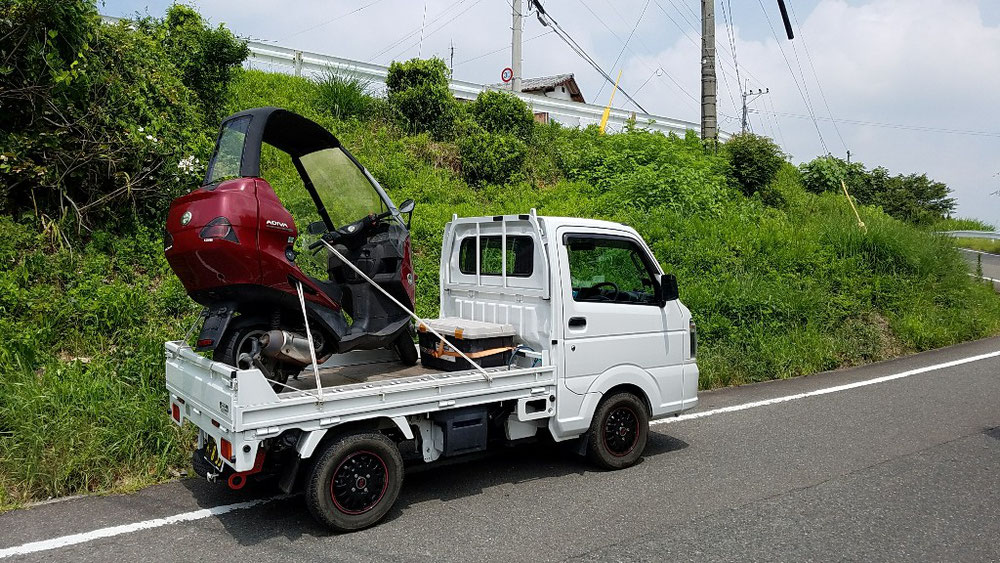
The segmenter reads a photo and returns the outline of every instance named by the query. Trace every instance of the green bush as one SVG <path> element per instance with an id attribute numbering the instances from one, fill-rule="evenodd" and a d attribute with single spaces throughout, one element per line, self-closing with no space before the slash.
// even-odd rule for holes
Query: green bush
<path id="1" fill-rule="evenodd" d="M 168 9 L 163 21 L 148 18 L 140 22 L 141 26 L 161 39 L 164 49 L 175 66 L 180 70 L 182 81 L 196 95 L 205 117 L 210 124 L 219 123 L 224 116 L 223 110 L 230 85 L 235 74 L 250 53 L 245 41 L 238 39 L 225 27 L 210 28 L 194 8 L 181 4 L 173 4 Z"/>
<path id="2" fill-rule="evenodd" d="M 329 112 L 336 118 L 360 117 L 366 117 L 374 107 L 374 100 L 369 94 L 372 83 L 360 75 L 349 70 L 329 68 L 317 81 L 317 89 L 319 108 Z"/>
<path id="3" fill-rule="evenodd" d="M 92 2 L 83 0 L 56 3 L 18 0 L 0 5 L 0 35 L 5 36 L 3 55 L 10 72 L 0 73 L 0 90 L 4 91 L 5 108 L 0 117 L 0 210 L 14 215 L 37 214 L 53 233 L 65 228 L 67 223 L 96 224 L 105 220 L 130 222 L 131 214 L 156 224 L 169 200 L 199 180 L 199 165 L 210 151 L 212 135 L 206 127 L 198 96 L 185 83 L 185 73 L 178 69 L 167 47 L 167 24 L 148 19 L 136 25 L 127 22 L 103 26 Z M 174 38 L 178 40 L 202 23 L 181 17 L 173 25 Z M 214 76 L 217 96 L 226 83 L 224 76 L 190 67 L 194 82 Z M 206 65 L 207 53 L 193 57 Z M 170 13 L 184 15 L 184 9 L 176 6 Z"/>
<path id="4" fill-rule="evenodd" d="M 480 93 L 472 103 L 468 105 L 468 112 L 481 127 L 488 132 L 515 136 L 525 142 L 529 142 L 535 125 L 533 113 L 525 102 L 508 92 L 493 90 L 489 90 Z"/>
<path id="5" fill-rule="evenodd" d="M 461 160 L 463 178 L 472 185 L 494 184 L 515 182 L 521 177 L 527 151 L 527 145 L 515 136 L 485 131 L 481 131 L 462 136 L 458 141 Z"/>
<path id="6" fill-rule="evenodd" d="M 916 174 L 891 176 L 886 168 L 879 166 L 869 172 L 861 162 L 848 163 L 835 157 L 825 156 L 800 165 L 804 187 L 815 194 L 830 191 L 843 192 L 842 179 L 852 197 L 862 204 L 878 206 L 894 218 L 920 225 L 930 225 L 940 220 L 954 211 L 956 204 L 954 199 L 949 197 L 950 189 L 943 183 L 929 179 L 925 174 Z"/>
<path id="7" fill-rule="evenodd" d="M 786 157 L 779 147 L 769 138 L 749 133 L 735 134 L 723 144 L 723 152 L 728 157 L 731 168 L 731 177 L 736 185 L 745 195 L 750 196 L 759 192 L 764 192 L 775 178 Z M 761 196 L 773 200 L 774 193 L 768 193 Z"/>
<path id="8" fill-rule="evenodd" d="M 390 65 L 387 78 L 388 98 L 389 104 L 402 118 L 406 127 L 415 132 L 427 132 L 439 140 L 449 138 L 453 133 L 458 114 L 457 104 L 450 92 L 447 67 L 442 59 L 414 59 L 404 62 L 394 62 Z"/>

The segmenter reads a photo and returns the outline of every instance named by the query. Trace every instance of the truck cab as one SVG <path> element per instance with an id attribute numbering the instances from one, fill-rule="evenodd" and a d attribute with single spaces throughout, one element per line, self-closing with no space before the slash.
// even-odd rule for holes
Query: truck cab
<path id="1" fill-rule="evenodd" d="M 523 344 L 543 352 L 546 363 L 557 367 L 560 392 L 555 414 L 548 427 L 556 441 L 574 438 L 587 431 L 599 401 L 610 392 L 625 388 L 640 392 L 652 420 L 694 407 L 697 403 L 698 369 L 695 362 L 696 334 L 689 310 L 678 300 L 676 281 L 662 270 L 643 238 L 631 227 L 601 220 L 539 216 L 532 214 L 459 219 L 456 215 L 444 232 L 440 278 L 440 315 L 514 325 Z"/>
<path id="2" fill-rule="evenodd" d="M 276 474 L 283 490 L 303 489 L 307 506 L 317 519 L 336 531 L 352 531 L 376 524 L 389 511 L 400 490 L 406 466 L 484 451 L 492 447 L 550 436 L 606 469 L 625 469 L 638 462 L 647 442 L 650 420 L 677 414 L 698 405 L 697 336 L 690 312 L 678 298 L 677 280 L 662 270 L 648 246 L 634 229 L 618 223 L 586 219 L 538 216 L 533 210 L 526 214 L 451 219 L 443 231 L 439 281 L 440 326 L 502 328 L 514 337 L 503 362 L 480 365 L 465 355 L 472 369 L 440 370 L 436 364 L 401 366 L 396 350 L 366 350 L 340 354 L 275 388 L 259 369 L 233 366 L 199 356 L 185 341 L 166 342 L 166 376 L 171 415 L 178 424 L 193 423 L 199 428 L 198 445 L 192 456 L 196 472 L 237 489 L 256 475 Z M 457 351 L 463 329 L 453 328 L 450 334 L 435 334 Z M 422 328 L 436 323 L 409 312 Z"/>

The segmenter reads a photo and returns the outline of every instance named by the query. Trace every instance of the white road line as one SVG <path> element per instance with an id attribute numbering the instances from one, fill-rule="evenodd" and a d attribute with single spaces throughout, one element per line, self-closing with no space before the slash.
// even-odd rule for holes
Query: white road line
<path id="1" fill-rule="evenodd" d="M 698 412 L 652 421 L 650 425 L 666 424 L 707 417 L 719 414 L 734 412 L 792 401 L 805 398 L 829 394 L 886 382 L 932 371 L 943 369 L 1000 356 L 1000 350 L 988 353 L 964 358 L 943 363 L 919 368 L 899 373 L 837 386 L 830 387 L 803 393 L 724 407 L 712 410 Z"/>
<path id="2" fill-rule="evenodd" d="M 234 511 L 253 507 L 264 503 L 285 498 L 285 496 L 278 496 L 268 498 L 208 508 L 156 519 L 116 526 L 29 543 L 0 550 L 0 559 L 15 556 L 56 549 L 97 540 L 183 522 L 191 521 L 224 514 Z"/>
<path id="3" fill-rule="evenodd" d="M 987 280 L 992 282 L 996 282 L 1000 283 L 1000 279 L 996 279 L 984 276 L 978 276 L 978 275 L 974 273 L 970 273 L 967 275 L 974 277 L 978 279 Z"/>
<path id="4" fill-rule="evenodd" d="M 178 523 L 202 519 L 252 507 L 268 502 L 288 498 L 286 495 L 221 506 L 184 513 L 162 518 L 100 529 L 21 545 L 0 550 L 0 559 L 15 556 L 50 550 Z M 1000 350 L 988 353 L 915 369 L 895 374 L 803 393 L 725 407 L 707 411 L 697 412 L 651 422 L 651 425 L 672 423 L 702 418 L 724 413 L 734 412 L 863 387 L 1000 356 Z"/>

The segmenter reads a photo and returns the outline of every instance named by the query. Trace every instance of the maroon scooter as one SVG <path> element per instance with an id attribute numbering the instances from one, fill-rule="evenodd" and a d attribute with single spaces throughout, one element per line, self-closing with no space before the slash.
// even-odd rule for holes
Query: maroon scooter
<path id="1" fill-rule="evenodd" d="M 228 117 L 223 121 L 203 185 L 172 202 L 165 224 L 165 258 L 191 297 L 206 308 L 196 348 L 213 351 L 213 359 L 238 367 L 258 366 L 279 387 L 312 362 L 303 314 L 304 307 L 319 364 L 334 354 L 365 349 L 394 348 L 402 362 L 411 366 L 418 360 L 409 315 L 324 247 L 323 239 L 379 286 L 413 310 L 415 283 L 408 226 L 414 205 L 411 199 L 397 208 L 371 174 L 323 126 L 289 111 L 271 107 L 247 110 Z M 283 174 L 279 165 L 274 187 L 261 176 L 261 164 L 279 164 L 290 159 L 298 178 Z M 300 233 L 299 224 L 306 224 L 306 232 Z"/>

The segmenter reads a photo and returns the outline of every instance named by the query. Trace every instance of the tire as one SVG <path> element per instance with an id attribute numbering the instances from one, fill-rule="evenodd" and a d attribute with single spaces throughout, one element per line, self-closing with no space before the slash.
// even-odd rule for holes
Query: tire
<path id="1" fill-rule="evenodd" d="M 402 486 L 404 470 L 402 457 L 396 445 L 387 437 L 378 433 L 364 433 L 346 436 L 330 444 L 319 456 L 311 469 L 305 490 L 306 503 L 309 510 L 317 521 L 338 532 L 348 532 L 363 529 L 379 522 L 394 505 Z"/>
<path id="2" fill-rule="evenodd" d="M 249 338 L 262 335 L 270 330 L 270 325 L 266 320 L 256 317 L 240 315 L 232 320 L 218 345 L 213 352 L 213 360 L 235 367 L 240 354 L 250 350 Z M 301 370 L 295 366 L 283 363 L 273 359 L 262 357 L 260 362 L 271 373 L 264 376 L 276 382 L 272 387 L 277 393 L 286 389 L 281 384 L 286 383 L 290 375 L 297 373 Z"/>
<path id="3" fill-rule="evenodd" d="M 599 467 L 612 470 L 627 468 L 637 463 L 641 457 L 647 443 L 649 430 L 649 415 L 645 404 L 642 399 L 631 393 L 623 392 L 604 398 L 596 410 L 590 426 L 588 444 L 588 458 Z"/>
<path id="4" fill-rule="evenodd" d="M 401 363 L 408 366 L 412 366 L 416 364 L 418 360 L 418 355 L 416 347 L 408 330 L 401 333 L 393 343 L 392 346 L 399 356 Z"/>

